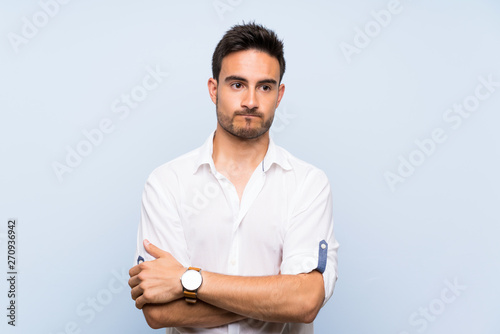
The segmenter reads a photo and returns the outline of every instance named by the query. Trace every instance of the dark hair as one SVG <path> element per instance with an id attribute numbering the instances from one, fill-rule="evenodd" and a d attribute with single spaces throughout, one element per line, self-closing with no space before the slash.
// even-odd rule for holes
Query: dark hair
<path id="1" fill-rule="evenodd" d="M 212 68 L 213 78 L 218 81 L 223 58 L 233 52 L 255 49 L 266 53 L 273 57 L 277 58 L 280 68 L 280 83 L 285 71 L 284 46 L 282 40 L 279 39 L 275 32 L 259 24 L 252 22 L 247 24 L 235 25 L 229 30 L 225 34 L 216 47 L 212 59 Z"/>

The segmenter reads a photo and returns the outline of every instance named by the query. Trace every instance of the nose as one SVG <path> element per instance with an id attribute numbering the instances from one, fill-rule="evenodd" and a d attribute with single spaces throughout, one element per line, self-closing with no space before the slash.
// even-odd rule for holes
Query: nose
<path id="1" fill-rule="evenodd" d="M 255 109 L 259 107 L 258 99 L 256 91 L 252 89 L 248 89 L 244 95 L 241 103 L 242 107 L 250 109 Z"/>

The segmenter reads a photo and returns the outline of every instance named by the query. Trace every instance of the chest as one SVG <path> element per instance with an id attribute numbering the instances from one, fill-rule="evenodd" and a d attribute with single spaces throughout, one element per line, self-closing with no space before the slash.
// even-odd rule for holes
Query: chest
<path id="1" fill-rule="evenodd" d="M 214 179 L 207 183 L 190 187 L 183 199 L 184 204 L 182 218 L 187 243 L 190 255 L 194 265 L 202 266 L 208 270 L 229 274 L 252 275 L 277 274 L 282 258 L 282 249 L 284 237 L 289 220 L 290 202 L 289 194 L 286 190 L 283 179 L 267 176 L 263 173 L 257 172 L 246 180 L 246 184 L 240 183 L 235 184 L 226 178 Z M 242 188 L 239 194 L 238 187 Z"/>

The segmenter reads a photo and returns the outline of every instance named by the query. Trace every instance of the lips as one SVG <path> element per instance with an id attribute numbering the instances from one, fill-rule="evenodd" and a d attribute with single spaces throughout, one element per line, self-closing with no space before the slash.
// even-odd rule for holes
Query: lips
<path id="1" fill-rule="evenodd" d="M 243 113 L 237 112 L 236 111 L 235 116 L 252 117 L 257 117 L 262 118 L 262 115 L 261 114 L 253 113 Z"/>

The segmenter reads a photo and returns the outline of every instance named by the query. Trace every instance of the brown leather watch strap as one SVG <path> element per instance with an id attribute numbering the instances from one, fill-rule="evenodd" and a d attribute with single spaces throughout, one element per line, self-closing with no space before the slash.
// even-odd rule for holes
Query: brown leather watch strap
<path id="1" fill-rule="evenodd" d="M 189 291 L 184 289 L 183 293 L 185 298 L 185 300 L 187 303 L 194 304 L 197 302 L 197 292 L 195 291 Z M 201 268 L 193 267 L 189 267 L 188 270 L 195 270 L 199 272 L 201 272 Z"/>
<path id="2" fill-rule="evenodd" d="M 184 294 L 185 300 L 186 302 L 194 304 L 197 300 L 197 296 L 196 292 L 192 292 L 184 290 Z"/>

